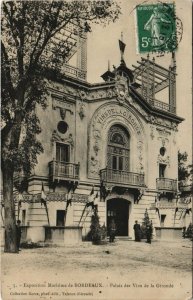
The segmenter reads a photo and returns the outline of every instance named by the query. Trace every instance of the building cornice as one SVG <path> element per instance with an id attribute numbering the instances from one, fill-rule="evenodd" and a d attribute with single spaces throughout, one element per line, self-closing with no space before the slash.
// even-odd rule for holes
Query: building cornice
<path id="1" fill-rule="evenodd" d="M 115 88 L 115 83 L 114 81 L 99 83 L 89 84 L 91 83 L 81 81 L 81 80 L 67 76 L 63 76 L 63 77 L 60 81 L 56 80 L 53 80 L 53 82 L 57 82 L 70 87 L 75 88 L 80 91 L 88 93 L 100 90 L 114 90 Z M 130 94 L 135 100 L 147 113 L 156 117 L 160 117 L 178 123 L 178 124 L 185 120 L 184 119 L 184 118 L 178 116 L 170 111 L 162 110 L 152 106 L 131 86 L 129 88 L 129 92 Z M 52 87 L 48 87 L 49 91 L 56 97 L 63 98 L 65 98 L 64 94 L 71 98 L 72 102 L 75 97 L 82 98 L 77 94 L 78 95 L 68 93 L 64 89 L 62 90 L 57 89 Z M 93 99 L 88 99 L 88 96 L 81 100 L 85 102 L 90 103 L 107 100 L 111 101 L 111 98 L 114 98 L 114 94 L 109 100 L 109 98 L 105 96 L 101 96 L 97 98 Z"/>

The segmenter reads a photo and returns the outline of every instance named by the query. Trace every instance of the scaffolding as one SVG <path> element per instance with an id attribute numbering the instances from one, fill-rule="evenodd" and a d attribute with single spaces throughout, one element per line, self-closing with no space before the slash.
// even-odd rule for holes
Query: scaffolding
<path id="1" fill-rule="evenodd" d="M 132 70 L 134 77 L 134 81 L 138 84 L 139 88 L 139 92 L 144 99 L 152 106 L 158 109 L 168 111 L 172 113 L 176 113 L 176 63 L 174 54 L 172 54 L 172 63 L 169 70 L 155 63 L 155 57 L 151 61 L 148 54 L 147 58 L 141 58 L 141 61 L 137 61 L 137 66 L 131 65 L 135 68 Z M 169 89 L 169 99 L 168 103 L 163 102 L 156 99 L 156 94 L 167 88 Z"/>

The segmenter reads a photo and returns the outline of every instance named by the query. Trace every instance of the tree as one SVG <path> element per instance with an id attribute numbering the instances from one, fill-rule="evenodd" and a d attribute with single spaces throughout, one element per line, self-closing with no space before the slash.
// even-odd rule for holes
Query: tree
<path id="1" fill-rule="evenodd" d="M 178 176 L 179 186 L 181 186 L 187 183 L 187 181 L 191 175 L 192 178 L 193 170 L 193 165 L 187 165 L 188 157 L 188 156 L 187 152 L 182 152 L 178 151 Z M 190 180 L 192 179 L 191 177 Z"/>
<path id="2" fill-rule="evenodd" d="M 91 218 L 91 222 L 90 231 L 88 235 L 90 239 L 91 239 L 93 243 L 97 244 L 100 243 L 100 242 L 102 238 L 103 229 L 102 228 L 100 225 L 99 221 L 99 217 L 96 209 L 94 209 L 93 214 Z"/>
<path id="3" fill-rule="evenodd" d="M 142 238 L 146 238 L 146 236 L 147 226 L 151 224 L 150 222 L 149 215 L 147 209 L 146 209 L 144 214 L 144 218 L 143 219 L 141 228 L 143 236 Z"/>
<path id="4" fill-rule="evenodd" d="M 43 147 L 36 137 L 41 131 L 39 119 L 35 113 L 35 108 L 37 104 L 46 109 L 46 101 L 48 81 L 45 75 L 48 74 L 48 69 L 54 71 L 54 75 L 61 76 L 61 69 L 64 62 L 67 62 L 75 45 L 72 41 L 72 37 L 91 30 L 91 23 L 100 23 L 107 24 L 112 21 L 116 21 L 120 13 L 120 7 L 113 1 L 7 1 L 3 1 L 2 6 L 1 33 L 2 35 L 1 48 L 2 88 L 2 163 L 3 185 L 3 192 L 5 212 L 5 246 L 4 251 L 13 253 L 17 251 L 16 242 L 16 230 L 13 191 L 13 178 L 14 172 L 23 170 L 28 175 L 37 162 L 37 155 L 43 152 Z"/>

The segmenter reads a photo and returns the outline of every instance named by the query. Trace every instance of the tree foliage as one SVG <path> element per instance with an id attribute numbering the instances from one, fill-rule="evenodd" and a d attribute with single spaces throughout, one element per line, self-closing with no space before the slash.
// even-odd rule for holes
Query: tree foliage
<path id="1" fill-rule="evenodd" d="M 91 31 L 91 23 L 99 23 L 106 24 L 117 19 L 120 12 L 119 6 L 113 1 L 12 1 L 2 2 L 2 40 L 1 44 L 2 58 L 2 140 L 3 162 L 7 160 L 14 163 L 14 170 L 23 167 L 29 172 L 36 162 L 36 155 L 43 151 L 40 143 L 37 139 L 37 134 L 41 131 L 38 118 L 35 114 L 35 105 L 38 104 L 45 108 L 48 82 L 45 78 L 45 71 L 47 68 L 60 71 L 63 64 L 67 62 L 72 50 L 75 45 L 72 41 L 76 41 L 75 36 L 87 31 Z M 10 137 L 10 130 L 14 128 L 15 133 L 15 137 Z"/>
<path id="2" fill-rule="evenodd" d="M 100 243 L 101 240 L 105 239 L 106 235 L 106 229 L 105 225 L 101 226 L 99 220 L 101 218 L 99 218 L 97 210 L 94 210 L 91 219 L 91 223 L 90 230 L 88 234 L 88 240 L 90 240 L 94 243 Z"/>
<path id="3" fill-rule="evenodd" d="M 144 218 L 143 219 L 141 228 L 142 234 L 142 238 L 146 238 L 147 227 L 151 224 L 149 217 L 149 215 L 147 209 L 146 209 L 144 214 Z"/>
<path id="4" fill-rule="evenodd" d="M 188 165 L 188 156 L 187 152 L 182 152 L 178 151 L 178 180 L 180 185 L 182 185 L 186 184 L 188 179 L 192 179 L 193 167 L 192 165 Z"/>
<path id="5" fill-rule="evenodd" d="M 14 171 L 24 170 L 25 174 L 29 174 L 37 162 L 37 155 L 43 151 L 43 147 L 37 137 L 41 131 L 40 122 L 36 114 L 36 106 L 41 106 L 44 110 L 47 105 L 46 101 L 49 82 L 47 75 L 49 70 L 54 70 L 55 74 L 61 75 L 62 67 L 69 59 L 72 55 L 77 43 L 77 37 L 86 32 L 91 31 L 91 24 L 96 23 L 106 24 L 116 21 L 120 13 L 120 7 L 113 1 L 108 0 L 106 1 L 6 1 L 2 2 L 1 19 L 1 59 L 2 79 L 1 83 L 2 91 L 2 128 L 1 132 L 2 140 L 2 162 L 3 184 L 3 192 L 5 208 L 5 252 L 17 252 L 16 241 L 15 212 L 13 196 L 13 181 Z"/>

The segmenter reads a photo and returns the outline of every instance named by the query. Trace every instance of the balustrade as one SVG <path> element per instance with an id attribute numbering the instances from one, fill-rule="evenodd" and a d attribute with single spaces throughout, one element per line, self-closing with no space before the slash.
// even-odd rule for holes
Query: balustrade
<path id="1" fill-rule="evenodd" d="M 158 190 L 164 190 L 173 192 L 177 192 L 177 180 L 165 178 L 157 178 L 156 181 L 156 185 Z"/>
<path id="2" fill-rule="evenodd" d="M 100 171 L 100 178 L 105 182 L 112 183 L 116 183 L 125 185 L 140 186 L 144 186 L 144 174 L 130 172 L 118 170 L 115 170 L 106 168 L 101 170 Z"/>
<path id="3" fill-rule="evenodd" d="M 80 164 L 78 163 L 79 164 L 65 162 L 51 161 L 49 164 L 49 175 L 53 182 L 56 179 L 64 179 L 62 180 L 71 179 L 79 179 L 79 172 Z"/>

